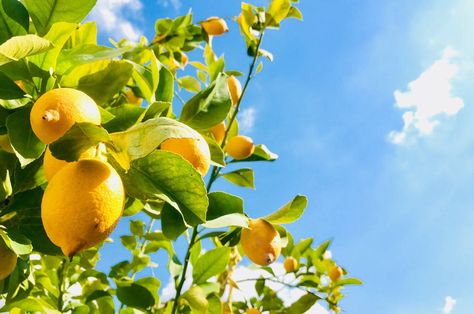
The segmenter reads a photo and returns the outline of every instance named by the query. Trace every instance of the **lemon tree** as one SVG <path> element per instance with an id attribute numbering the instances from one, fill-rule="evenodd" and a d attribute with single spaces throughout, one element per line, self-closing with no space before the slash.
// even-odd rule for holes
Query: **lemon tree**
<path id="1" fill-rule="evenodd" d="M 245 94 L 250 82 L 263 68 L 263 63 L 273 59 L 272 54 L 262 48 L 266 32 L 278 29 L 285 19 L 303 19 L 295 0 L 272 0 L 266 8 L 243 2 L 233 18 L 210 17 L 201 21 L 194 21 L 192 14 L 156 20 L 154 38 L 141 37 L 137 44 L 124 39 L 107 46 L 98 44 L 96 22 L 82 22 L 95 4 L 95 0 L 1 0 L 0 8 L 0 312 L 35 313 L 304 313 L 317 303 L 339 313 L 344 286 L 362 283 L 328 255 L 329 240 L 318 245 L 310 238 L 297 241 L 284 226 L 299 220 L 307 205 L 306 196 L 298 195 L 265 217 L 248 217 L 242 197 L 221 191 L 212 191 L 216 180 L 225 180 L 244 188 L 255 188 L 252 162 L 274 162 L 279 157 L 263 144 L 239 133 L 238 113 L 245 104 Z M 239 30 L 250 61 L 249 69 L 228 69 L 223 55 L 217 56 L 212 44 L 232 28 Z M 267 274 L 246 280 L 254 282 L 254 291 L 244 291 L 248 298 L 235 300 L 232 293 L 241 288 L 233 276 L 237 267 L 257 268 Z M 166 268 L 174 284 L 174 298 L 162 299 L 160 294 L 161 281 L 144 270 L 158 266 Z M 285 300 L 266 283 L 278 283 L 289 289 L 299 289 L 303 295 L 297 300 Z M 130 258 L 118 260 L 118 255 L 103 252 L 111 235 L 120 239 L 121 248 Z M 114 229 L 120 221 L 129 223 L 128 233 Z M 274 272 L 271 263 L 283 263 L 284 274 Z M 111 269 L 97 268 L 100 259 L 106 260 Z M 285 282 L 285 273 L 293 279 Z M 185 248 L 175 244 L 186 242 Z"/>

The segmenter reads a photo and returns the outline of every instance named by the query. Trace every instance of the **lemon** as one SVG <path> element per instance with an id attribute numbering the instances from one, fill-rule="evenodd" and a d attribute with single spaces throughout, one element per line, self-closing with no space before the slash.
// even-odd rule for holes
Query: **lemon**
<path id="1" fill-rule="evenodd" d="M 298 261 L 293 257 L 287 257 L 284 261 L 284 265 L 283 265 L 285 270 L 289 273 L 289 272 L 293 272 L 297 270 L 298 266 Z"/>
<path id="2" fill-rule="evenodd" d="M 191 163 L 194 168 L 202 175 L 200 176 L 205 176 L 210 166 L 210 152 L 209 147 L 204 140 L 189 138 L 169 138 L 161 143 L 161 149 L 167 151 L 175 153 L 181 156 L 186 160 Z"/>
<path id="3" fill-rule="evenodd" d="M 2 134 L 4 135 L 0 135 L 0 148 L 5 151 L 9 153 L 14 153 L 13 146 L 12 148 L 11 143 L 7 134 Z"/>
<path id="4" fill-rule="evenodd" d="M 240 81 L 234 76 L 229 76 L 227 79 L 227 85 L 232 102 L 232 105 L 236 105 L 238 102 L 241 96 L 242 92 L 242 87 Z"/>
<path id="5" fill-rule="evenodd" d="M 261 314 L 261 313 L 258 309 L 252 308 L 250 308 L 246 310 L 246 314 Z"/>
<path id="6" fill-rule="evenodd" d="M 246 136 L 240 135 L 231 138 L 227 143 L 224 149 L 231 157 L 237 160 L 241 160 L 247 158 L 252 155 L 254 151 L 254 147 L 253 140 Z"/>
<path id="7" fill-rule="evenodd" d="M 47 92 L 37 99 L 30 113 L 30 121 L 32 129 L 35 134 L 43 143 L 48 144 L 60 138 L 77 122 L 87 122 L 99 125 L 101 122 L 101 118 L 99 110 L 93 99 L 83 92 L 69 88 L 59 88 Z"/>
<path id="8" fill-rule="evenodd" d="M 124 190 L 122 182 L 117 172 L 106 162 L 96 159 L 83 159 L 76 162 L 67 164 L 55 175 L 46 188 L 41 205 L 41 215 L 44 227 L 48 236 L 53 243 L 60 247 L 66 256 L 72 256 L 77 252 L 91 247 L 105 240 L 115 227 L 122 213 L 124 205 Z"/>
<path id="9" fill-rule="evenodd" d="M 329 271 L 329 277 L 331 280 L 331 281 L 335 282 L 339 280 L 343 274 L 343 272 L 342 268 L 337 266 L 333 266 Z"/>
<path id="10" fill-rule="evenodd" d="M 2 238 L 0 238 L 0 280 L 2 280 L 9 276 L 12 273 L 16 266 L 17 260 L 17 255 L 7 247 Z"/>
<path id="11" fill-rule="evenodd" d="M 125 98 L 126 96 L 127 103 L 135 105 L 140 106 L 143 100 L 142 98 L 136 96 L 132 90 L 130 89 L 128 89 L 125 93 Z"/>
<path id="12" fill-rule="evenodd" d="M 56 173 L 69 163 L 67 161 L 58 159 L 53 156 L 48 146 L 45 152 L 43 163 L 46 180 L 50 181 Z M 104 156 L 105 150 L 105 145 L 102 143 L 96 147 L 92 147 L 84 152 L 80 157 L 80 159 L 93 158 L 97 158 L 106 161 L 106 157 Z"/>
<path id="13" fill-rule="evenodd" d="M 223 143 L 222 142 L 224 138 L 226 130 L 224 122 L 221 122 L 210 129 L 210 131 L 213 135 L 215 140 L 219 145 Z"/>
<path id="14" fill-rule="evenodd" d="M 281 251 L 281 242 L 279 234 L 272 224 L 263 219 L 259 219 L 251 220 L 249 224 L 249 229 L 243 229 L 241 234 L 240 243 L 245 253 L 249 258 L 250 260 L 259 265 L 264 266 L 271 264 L 277 259 Z"/>
<path id="15" fill-rule="evenodd" d="M 201 22 L 201 25 L 206 33 L 209 35 L 221 35 L 227 32 L 228 32 L 228 27 L 226 23 L 222 18 L 216 17 L 209 17 L 209 18 Z"/>

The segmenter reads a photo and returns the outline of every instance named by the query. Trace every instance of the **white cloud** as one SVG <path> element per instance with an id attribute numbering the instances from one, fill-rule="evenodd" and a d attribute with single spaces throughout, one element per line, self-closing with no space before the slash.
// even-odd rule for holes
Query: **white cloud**
<path id="1" fill-rule="evenodd" d="M 452 311 L 456 303 L 456 300 L 450 296 L 447 296 L 445 299 L 445 304 L 443 310 L 443 314 L 450 314 Z"/>
<path id="2" fill-rule="evenodd" d="M 405 142 L 409 136 L 415 135 L 420 136 L 425 136 L 431 134 L 433 130 L 440 122 L 437 118 L 441 115 L 452 116 L 458 113 L 460 109 L 465 105 L 461 98 L 452 95 L 452 80 L 458 72 L 458 65 L 452 62 L 452 58 L 456 57 L 459 53 L 453 49 L 447 46 L 444 50 L 441 58 L 436 61 L 421 74 L 417 79 L 408 84 L 408 91 L 404 92 L 397 90 L 393 93 L 396 101 L 395 106 L 402 109 L 406 109 L 402 116 L 404 124 L 402 131 L 392 131 L 389 135 L 389 140 L 395 144 L 401 144 Z"/>
<path id="3" fill-rule="evenodd" d="M 168 7 L 170 6 L 174 8 L 175 10 L 179 10 L 181 8 L 182 4 L 180 0 L 158 0 L 158 4 L 164 7 Z"/>
<path id="4" fill-rule="evenodd" d="M 239 123 L 239 128 L 244 132 L 251 132 L 255 124 L 256 116 L 256 109 L 253 107 L 247 107 L 240 112 Z"/>
<path id="5" fill-rule="evenodd" d="M 136 17 L 141 11 L 144 5 L 138 0 L 98 0 L 96 5 L 90 15 L 90 19 L 95 20 L 102 29 L 113 38 L 117 40 L 124 37 L 132 41 L 138 41 L 141 33 L 140 29 L 132 23 L 128 17 Z"/>

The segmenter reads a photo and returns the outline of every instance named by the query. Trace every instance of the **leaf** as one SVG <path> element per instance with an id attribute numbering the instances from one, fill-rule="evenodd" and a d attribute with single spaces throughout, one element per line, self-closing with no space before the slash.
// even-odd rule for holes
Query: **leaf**
<path id="1" fill-rule="evenodd" d="M 225 119 L 231 107 L 231 101 L 227 85 L 227 76 L 221 73 L 215 81 L 208 87 L 201 91 L 190 99 L 184 106 L 181 113 L 180 120 L 195 129 L 207 129 L 219 123 Z"/>
<path id="2" fill-rule="evenodd" d="M 23 98 L 25 94 L 26 93 L 7 76 L 1 72 L 0 73 L 0 99 L 6 99 L 4 100 Z M 0 0 L 1 3 L 2 0 Z"/>
<path id="3" fill-rule="evenodd" d="M 202 178 L 189 162 L 185 161 L 181 156 L 167 151 L 156 151 L 143 158 L 138 159 L 131 164 L 131 168 L 127 174 L 122 173 L 122 177 L 128 193 L 133 197 L 141 199 L 160 199 L 166 201 L 182 214 L 187 224 L 194 226 L 205 221 L 208 203 L 207 191 Z"/>
<path id="4" fill-rule="evenodd" d="M 321 298 L 311 293 L 307 293 L 301 297 L 289 307 L 285 313 L 291 314 L 294 313 L 305 313 Z"/>
<path id="5" fill-rule="evenodd" d="M 287 15 L 286 18 L 294 18 L 299 20 L 303 20 L 303 16 L 301 12 L 298 8 L 292 6 L 289 10 Z"/>
<path id="6" fill-rule="evenodd" d="M 29 27 L 29 18 L 28 13 L 24 6 L 20 2 L 16 0 L 0 0 L 0 23 L 3 27 L 0 27 L 0 44 L 4 42 L 10 38 L 14 36 L 22 35 L 26 35 Z"/>
<path id="7" fill-rule="evenodd" d="M 161 221 L 163 233 L 168 239 L 172 240 L 176 240 L 187 228 L 183 216 L 177 209 L 166 203 L 161 212 Z"/>
<path id="8" fill-rule="evenodd" d="M 97 145 L 102 142 L 106 143 L 110 142 L 110 137 L 106 130 L 101 127 L 91 123 L 81 122 L 73 125 L 62 137 L 51 144 L 49 146 L 53 156 L 59 159 L 70 162 L 79 160 L 80 156 L 89 148 Z"/>
<path id="9" fill-rule="evenodd" d="M 143 277 L 145 278 L 141 278 L 136 281 L 135 280 L 135 284 L 139 285 L 145 288 L 154 296 L 155 300 L 155 304 L 159 304 L 159 298 L 158 291 L 160 287 L 160 282 L 157 278 L 153 277 Z"/>
<path id="10" fill-rule="evenodd" d="M 207 143 L 211 154 L 211 158 L 212 164 L 216 166 L 221 167 L 225 166 L 225 155 L 223 150 L 220 145 L 216 143 L 216 141 L 212 138 L 208 136 L 203 135 L 203 136 Z"/>
<path id="11" fill-rule="evenodd" d="M 25 57 L 40 53 L 48 50 L 54 47 L 51 42 L 45 39 L 39 37 L 35 35 L 23 35 L 21 36 L 15 36 L 0 45 L 0 66 L 13 61 L 17 61 Z"/>
<path id="12" fill-rule="evenodd" d="M 198 284 L 206 282 L 208 279 L 221 273 L 226 269 L 230 256 L 230 248 L 226 247 L 220 247 L 209 251 L 202 255 L 197 261 L 193 268 L 193 282 Z"/>
<path id="13" fill-rule="evenodd" d="M 215 294 L 210 294 L 207 299 L 208 301 L 208 306 L 207 313 L 210 314 L 222 314 L 222 306 L 220 298 Z"/>
<path id="14" fill-rule="evenodd" d="M 363 283 L 362 281 L 356 278 L 342 278 L 344 279 L 339 279 L 336 284 L 336 286 L 351 285 L 362 285 Z"/>
<path id="15" fill-rule="evenodd" d="M 213 220 L 207 221 L 204 225 L 203 223 L 203 227 L 208 228 L 220 228 L 232 226 L 236 226 L 246 228 L 248 228 L 249 221 L 248 217 L 242 214 L 236 213 L 232 214 L 230 214 L 222 216 Z"/>
<path id="16" fill-rule="evenodd" d="M 243 200 L 239 197 L 223 192 L 212 192 L 208 194 L 209 202 L 209 207 L 207 213 L 207 220 L 213 220 L 220 217 L 225 215 L 237 213 L 242 214 L 244 213 L 243 206 Z"/>
<path id="17" fill-rule="evenodd" d="M 254 181 L 254 174 L 252 169 L 248 168 L 244 168 L 242 169 L 234 170 L 234 171 L 226 173 L 219 175 L 221 176 L 232 183 L 239 186 L 246 187 L 254 189 L 255 188 Z"/>
<path id="18" fill-rule="evenodd" d="M 207 311 L 208 306 L 208 302 L 205 295 L 203 289 L 198 286 L 192 286 L 190 289 L 185 292 L 182 296 L 182 298 L 186 300 L 192 310 L 196 311 L 198 313 L 206 313 Z"/>
<path id="19" fill-rule="evenodd" d="M 132 73 L 132 77 L 136 83 L 140 93 L 148 102 L 152 100 L 159 83 L 160 75 L 159 73 L 160 67 L 159 63 L 155 55 L 151 50 L 145 50 L 141 52 L 142 56 L 141 61 L 143 63 L 139 64 L 134 62 L 129 61 L 133 66 L 134 69 Z M 146 64 L 146 66 L 142 65 L 141 64 Z"/>
<path id="20" fill-rule="evenodd" d="M 14 173 L 14 185 L 13 190 L 15 194 L 21 192 L 33 189 L 47 182 L 44 174 L 43 163 L 43 159 L 41 158 L 32 162 L 22 169 L 18 167 Z"/>
<path id="21" fill-rule="evenodd" d="M 0 235 L 10 248 L 18 255 L 23 255 L 30 254 L 33 248 L 30 240 L 22 234 L 13 230 L 8 230 L 6 234 L 0 231 Z"/>
<path id="22" fill-rule="evenodd" d="M 11 143 L 20 162 L 23 168 L 30 163 L 41 156 L 46 146 L 38 139 L 32 130 L 30 124 L 30 114 L 31 108 L 27 107 L 19 110 L 9 115 L 6 121 L 6 125 Z"/>
<path id="23" fill-rule="evenodd" d="M 316 257 L 318 259 L 322 259 L 324 255 L 324 254 L 327 250 L 331 242 L 332 241 L 328 240 L 324 242 L 317 247 L 315 251 L 314 249 L 313 256 Z"/>
<path id="24" fill-rule="evenodd" d="M 145 121 L 156 117 L 165 116 L 167 111 L 171 109 L 171 102 L 157 101 L 151 104 L 147 107 L 146 112 L 142 120 L 143 121 Z"/>
<path id="25" fill-rule="evenodd" d="M 191 92 L 199 92 L 201 89 L 201 83 L 195 78 L 191 76 L 185 76 L 178 79 L 177 80 L 177 81 L 180 86 L 181 87 Z"/>
<path id="26" fill-rule="evenodd" d="M 31 296 L 26 297 L 26 298 L 10 303 L 6 306 L 2 308 L 2 312 L 3 311 L 11 312 L 9 310 L 14 308 L 22 310 L 29 313 L 36 313 L 55 314 L 59 314 L 60 312 L 54 309 L 49 303 L 44 300 Z"/>
<path id="27" fill-rule="evenodd" d="M 231 163 L 240 162 L 261 161 L 273 161 L 277 159 L 278 155 L 270 151 L 265 145 L 261 144 L 257 145 L 255 145 L 254 153 L 249 157 L 245 159 L 239 160 L 232 160 Z"/>
<path id="28" fill-rule="evenodd" d="M 59 22 L 79 23 L 84 19 L 95 4 L 97 0 L 82 0 L 78 1 L 60 0 L 44 0 L 40 1 L 34 0 L 24 0 L 24 2 L 35 26 L 37 31 L 41 35 L 46 34 L 53 24 Z"/>
<path id="29" fill-rule="evenodd" d="M 159 83 L 156 91 L 155 94 L 156 101 L 172 102 L 173 97 L 174 93 L 174 78 L 171 72 L 165 67 L 161 67 L 160 71 L 159 72 Z"/>
<path id="30" fill-rule="evenodd" d="M 117 289 L 117 297 L 120 302 L 128 306 L 137 308 L 146 309 L 154 305 L 155 303 L 155 299 L 152 293 L 146 288 L 136 283 L 132 283 L 131 285 L 127 286 L 119 286 Z"/>
<path id="31" fill-rule="evenodd" d="M 268 15 L 266 17 L 266 21 L 265 21 L 267 26 L 278 26 L 281 20 L 285 18 L 287 15 L 291 7 L 291 3 L 290 0 L 272 0 L 272 1 L 267 11 Z"/>
<path id="32" fill-rule="evenodd" d="M 102 126 L 109 132 L 117 132 L 126 130 L 136 124 L 142 115 L 145 110 L 144 108 L 135 105 L 129 104 L 125 104 L 118 107 L 111 108 L 108 112 L 115 116 L 115 117 Z"/>
<path id="33" fill-rule="evenodd" d="M 294 199 L 273 213 L 262 218 L 273 224 L 284 224 L 291 223 L 297 220 L 303 213 L 307 205 L 307 200 L 306 196 L 297 195 Z"/>

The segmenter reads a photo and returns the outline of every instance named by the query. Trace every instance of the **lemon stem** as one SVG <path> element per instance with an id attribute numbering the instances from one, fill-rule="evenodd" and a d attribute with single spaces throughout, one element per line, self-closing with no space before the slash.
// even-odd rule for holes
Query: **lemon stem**
<path id="1" fill-rule="evenodd" d="M 55 122 L 59 120 L 60 116 L 59 112 L 57 110 L 53 110 L 51 109 L 45 111 L 42 117 L 42 119 L 48 122 Z"/>

